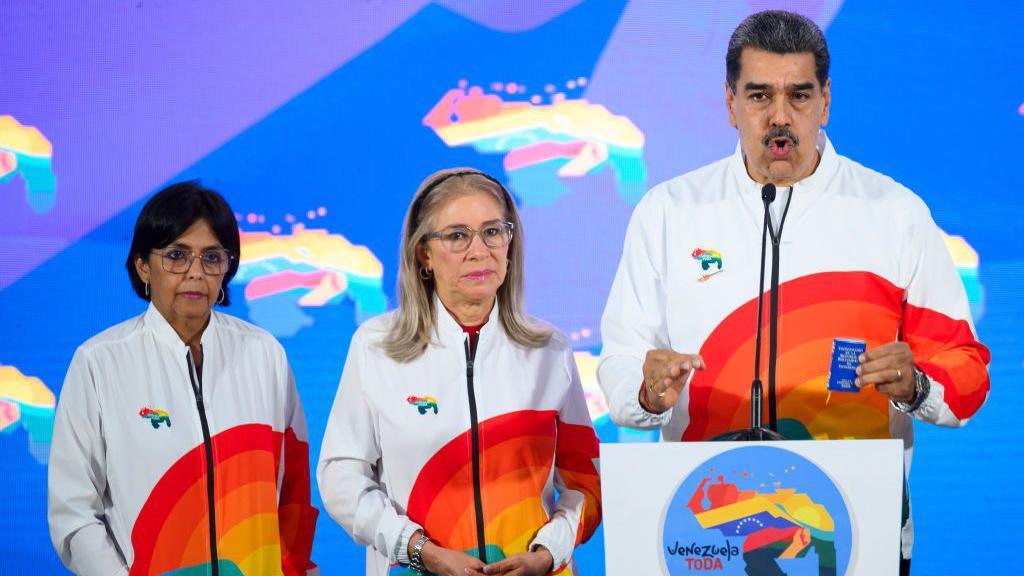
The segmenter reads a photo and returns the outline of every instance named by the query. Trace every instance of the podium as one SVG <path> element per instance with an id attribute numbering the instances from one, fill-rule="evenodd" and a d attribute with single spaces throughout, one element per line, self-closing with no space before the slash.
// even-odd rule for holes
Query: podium
<path id="1" fill-rule="evenodd" d="M 607 576 L 662 575 L 846 575 L 897 576 L 899 569 L 903 475 L 903 446 L 900 440 L 846 440 L 834 441 L 724 442 L 678 442 L 647 444 L 601 444 L 602 493 Z"/>

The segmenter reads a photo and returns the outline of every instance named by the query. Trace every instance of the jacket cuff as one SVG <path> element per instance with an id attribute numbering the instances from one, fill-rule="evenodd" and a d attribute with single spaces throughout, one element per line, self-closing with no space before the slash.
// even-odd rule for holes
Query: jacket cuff
<path id="1" fill-rule="evenodd" d="M 536 536 L 531 542 L 528 549 L 532 552 L 539 546 L 546 548 L 552 556 L 553 564 L 551 572 L 556 573 L 569 563 L 575 541 L 575 534 L 566 528 L 566 519 L 555 518 L 541 528 Z"/>
<path id="2" fill-rule="evenodd" d="M 665 426 L 671 418 L 674 408 L 670 408 L 663 413 L 657 414 L 650 412 L 644 408 L 640 401 L 640 396 L 643 392 L 643 384 L 642 379 L 638 385 L 631 387 L 632 393 L 628 396 L 628 400 L 625 407 L 625 411 L 630 421 L 635 423 L 635 428 L 648 429 L 659 428 Z"/>
<path id="3" fill-rule="evenodd" d="M 908 414 L 919 420 L 929 423 L 939 423 L 945 410 L 944 391 L 943 385 L 926 375 L 930 381 L 929 391 L 925 399 L 916 409 Z"/>
<path id="4" fill-rule="evenodd" d="M 654 429 L 664 427 L 670 420 L 674 410 L 673 407 L 658 415 L 647 411 L 640 405 L 639 396 L 643 382 L 642 362 L 638 358 L 619 356 L 604 359 L 599 367 L 599 378 L 602 382 L 603 390 L 608 398 L 613 421 L 618 425 L 639 429 Z"/>
<path id="5" fill-rule="evenodd" d="M 423 529 L 415 523 L 408 522 L 402 530 L 396 544 L 395 550 L 392 551 L 391 562 L 396 562 L 403 565 L 408 565 L 410 561 L 408 553 L 408 549 L 411 538 L 415 532 Z"/>

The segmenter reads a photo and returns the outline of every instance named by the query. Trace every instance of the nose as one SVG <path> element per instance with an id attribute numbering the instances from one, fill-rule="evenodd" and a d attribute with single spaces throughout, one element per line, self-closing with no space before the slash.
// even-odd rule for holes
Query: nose
<path id="1" fill-rule="evenodd" d="M 789 103 L 787 98 L 777 98 L 773 101 L 772 106 L 770 120 L 772 126 L 789 126 L 791 122 L 791 111 L 789 108 Z"/>
<path id="2" fill-rule="evenodd" d="M 474 258 L 484 257 L 491 252 L 484 242 L 481 233 L 474 233 L 470 241 L 470 245 L 467 249 L 467 256 Z"/>
<path id="3" fill-rule="evenodd" d="M 186 277 L 193 278 L 202 278 L 205 274 L 202 265 L 201 259 L 193 254 L 194 255 L 190 255 L 189 267 L 186 273 Z"/>

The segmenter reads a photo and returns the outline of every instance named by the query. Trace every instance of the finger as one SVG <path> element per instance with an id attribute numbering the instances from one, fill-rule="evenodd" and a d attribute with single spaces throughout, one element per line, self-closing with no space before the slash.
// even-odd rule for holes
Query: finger
<path id="1" fill-rule="evenodd" d="M 653 349 L 649 350 L 645 358 L 645 362 L 650 362 L 653 364 L 662 364 L 668 361 L 673 356 L 674 352 L 662 349 Z"/>
<path id="2" fill-rule="evenodd" d="M 489 575 L 498 574 L 502 574 L 515 568 L 516 563 L 514 558 L 507 558 L 500 561 L 486 565 L 482 569 L 484 573 Z"/>
<path id="3" fill-rule="evenodd" d="M 856 369 L 856 374 L 863 376 L 872 373 L 896 368 L 899 365 L 898 360 L 895 356 L 888 356 L 859 364 Z"/>
<path id="4" fill-rule="evenodd" d="M 690 371 L 686 371 L 677 378 L 668 378 L 663 381 L 664 390 L 666 391 L 670 389 L 674 390 L 678 392 L 683 388 L 687 380 Z"/>
<path id="5" fill-rule="evenodd" d="M 665 379 L 664 383 L 666 387 L 670 387 L 677 390 L 681 390 L 689 378 L 694 370 L 703 370 L 705 366 L 703 359 L 698 355 L 691 355 L 679 364 L 680 368 L 678 376 L 673 376 Z"/>
<path id="6" fill-rule="evenodd" d="M 901 373 L 896 369 L 886 369 L 863 375 L 855 380 L 855 384 L 861 387 L 868 385 L 881 385 L 894 384 L 900 382 Z"/>
<path id="7" fill-rule="evenodd" d="M 702 356 L 695 354 L 679 354 L 673 361 L 674 365 L 678 365 L 682 370 L 687 371 L 694 369 L 704 369 L 704 362 Z"/>
<path id="8" fill-rule="evenodd" d="M 905 342 L 897 341 L 878 346 L 867 351 L 860 356 L 861 363 L 881 358 L 896 353 L 904 351 L 909 351 L 909 347 Z"/>
<path id="9" fill-rule="evenodd" d="M 887 384 L 881 384 L 876 386 L 876 390 L 898 401 L 909 401 L 913 394 L 913 387 L 908 387 L 898 382 L 894 382 Z"/>
<path id="10" fill-rule="evenodd" d="M 671 364 L 665 359 L 656 359 L 652 360 L 648 359 L 643 366 L 643 372 L 646 377 L 658 379 L 662 378 L 669 372 Z"/>
<path id="11" fill-rule="evenodd" d="M 894 383 L 889 383 L 887 384 L 879 384 L 875 386 L 876 391 L 880 393 L 888 396 L 892 395 Z"/>

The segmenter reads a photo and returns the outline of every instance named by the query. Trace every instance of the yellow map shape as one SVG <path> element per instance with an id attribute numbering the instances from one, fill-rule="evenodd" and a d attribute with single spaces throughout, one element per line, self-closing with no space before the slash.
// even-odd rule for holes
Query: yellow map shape
<path id="1" fill-rule="evenodd" d="M 960 236 L 949 235 L 943 232 L 942 235 L 947 249 L 950 253 L 957 268 L 977 268 L 979 265 L 979 255 L 969 244 L 964 237 Z"/>
<path id="2" fill-rule="evenodd" d="M 0 115 L 0 148 L 4 148 L 27 155 L 40 156 L 52 156 L 53 149 L 51 144 L 38 129 L 32 126 L 24 126 L 13 117 L 9 115 Z"/>
<path id="3" fill-rule="evenodd" d="M 16 367 L 0 365 L 0 431 L 1 431 L 19 421 L 21 412 L 19 405 L 43 409 L 54 409 L 56 402 L 55 394 L 38 378 L 25 376 Z"/>
<path id="4" fill-rule="evenodd" d="M 797 525 L 808 526 L 827 532 L 834 531 L 834 521 L 823 505 L 814 503 L 806 494 L 798 493 L 792 489 L 779 489 L 773 494 L 761 494 L 730 504 L 695 514 L 697 520 L 703 528 L 707 528 L 717 526 L 762 513 L 766 513 L 777 518 L 784 518 Z"/>
<path id="5" fill-rule="evenodd" d="M 294 263 L 303 263 L 321 269 L 343 270 L 356 275 L 371 278 L 379 278 L 383 276 L 383 265 L 367 247 L 354 245 L 341 235 L 331 234 L 322 229 L 306 229 L 296 226 L 291 235 L 276 235 L 266 232 L 241 232 L 241 238 L 243 247 L 241 264 L 248 264 L 276 258 L 284 258 Z"/>
<path id="6" fill-rule="evenodd" d="M 599 141 L 625 148 L 641 148 L 644 143 L 644 135 L 629 118 L 613 114 L 603 105 L 593 104 L 583 99 L 573 100 L 564 100 L 545 106 L 535 106 L 528 103 L 506 104 L 499 114 L 478 119 L 466 120 L 434 128 L 438 135 L 449 146 L 468 144 L 484 138 L 499 137 L 529 129 L 544 129 L 554 134 L 564 134 L 574 139 Z"/>
<path id="7" fill-rule="evenodd" d="M 592 421 L 608 414 L 609 410 L 607 401 L 599 385 L 597 377 L 597 370 L 600 358 L 586 351 L 574 351 L 574 358 L 580 375 L 589 413 Z"/>

